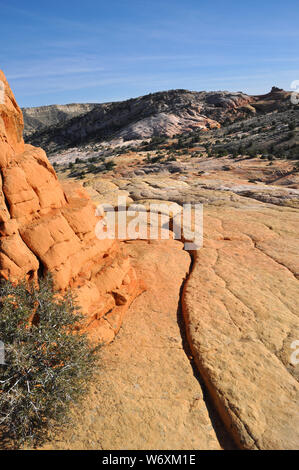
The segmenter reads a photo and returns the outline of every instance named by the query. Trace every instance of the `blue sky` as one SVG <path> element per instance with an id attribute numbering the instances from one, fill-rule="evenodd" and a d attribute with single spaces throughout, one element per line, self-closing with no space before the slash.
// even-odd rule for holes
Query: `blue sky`
<path id="1" fill-rule="evenodd" d="M 120 100 L 166 89 L 181 88 L 196 90 L 224 90 L 265 93 L 274 85 L 289 89 L 292 81 L 299 78 L 299 11 L 298 0 L 221 1 L 197 0 L 54 0 L 50 1 L 38 0 L 0 0 L 0 67 L 5 73 L 21 106 L 35 106 L 58 103 L 81 102 L 100 102 Z"/>

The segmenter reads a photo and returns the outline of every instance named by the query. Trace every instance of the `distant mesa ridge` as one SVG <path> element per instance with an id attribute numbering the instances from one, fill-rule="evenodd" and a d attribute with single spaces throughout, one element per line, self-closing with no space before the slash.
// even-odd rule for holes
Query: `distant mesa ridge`
<path id="1" fill-rule="evenodd" d="M 26 127 L 24 130 L 24 136 L 26 137 L 35 132 L 71 119 L 91 111 L 97 104 L 81 103 L 82 104 L 70 103 L 72 104 L 59 105 L 55 104 L 53 105 L 28 108 L 23 108 L 22 111 L 26 121 Z"/>

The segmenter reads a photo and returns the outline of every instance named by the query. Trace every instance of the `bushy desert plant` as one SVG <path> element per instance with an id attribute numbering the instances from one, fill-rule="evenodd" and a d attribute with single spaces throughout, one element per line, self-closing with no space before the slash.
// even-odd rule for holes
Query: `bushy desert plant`
<path id="1" fill-rule="evenodd" d="M 105 165 L 105 169 L 108 171 L 110 171 L 114 169 L 116 165 L 114 161 L 110 160 L 106 162 Z"/>
<path id="2" fill-rule="evenodd" d="M 0 286 L 0 340 L 4 343 L 5 353 L 5 363 L 0 366 L 0 422 L 1 438 L 3 442 L 7 439 L 16 447 L 26 444 L 33 446 L 40 443 L 46 438 L 48 431 L 59 423 L 66 422 L 69 406 L 80 398 L 86 390 L 94 369 L 98 348 L 93 349 L 87 337 L 78 330 L 82 317 L 70 291 L 62 297 L 55 295 L 51 278 L 49 276 L 40 281 L 39 289 L 31 287 L 24 281 L 16 285 L 8 281 L 2 282 Z"/>

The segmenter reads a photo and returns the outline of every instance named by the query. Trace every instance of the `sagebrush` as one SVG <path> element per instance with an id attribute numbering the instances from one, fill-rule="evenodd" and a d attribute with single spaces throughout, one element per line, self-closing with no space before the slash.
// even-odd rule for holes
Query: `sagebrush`
<path id="1" fill-rule="evenodd" d="M 49 429 L 61 422 L 66 422 L 70 404 L 76 402 L 86 390 L 97 360 L 98 348 L 93 348 L 88 339 L 79 329 L 83 317 L 70 291 L 62 297 L 55 294 L 52 280 L 49 276 L 40 281 L 38 289 L 31 287 L 24 281 L 16 285 L 8 281 L 0 283 L 0 339 L 5 345 L 5 364 L 0 366 L 0 428 L 2 441 L 8 440 L 18 447 L 24 444 L 35 445 L 40 444 L 47 436 Z"/>

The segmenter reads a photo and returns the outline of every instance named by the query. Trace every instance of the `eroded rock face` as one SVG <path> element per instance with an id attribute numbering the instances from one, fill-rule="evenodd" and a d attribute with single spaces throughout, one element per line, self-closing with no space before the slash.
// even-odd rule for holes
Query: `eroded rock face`
<path id="1" fill-rule="evenodd" d="M 38 279 L 38 276 L 48 271 L 52 274 L 56 288 L 62 291 L 69 287 L 73 288 L 86 317 L 87 329 L 96 340 L 111 341 L 120 327 L 124 313 L 139 291 L 139 285 L 135 273 L 118 242 L 114 240 L 98 240 L 95 235 L 95 228 L 99 219 L 95 214 L 95 208 L 88 196 L 80 185 L 71 183 L 61 185 L 43 150 L 24 143 L 22 138 L 23 124 L 22 114 L 2 72 L 0 72 L 0 79 L 5 85 L 4 103 L 0 104 L 0 268 L 0 277 L 8 279 Z"/>

